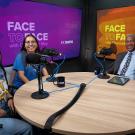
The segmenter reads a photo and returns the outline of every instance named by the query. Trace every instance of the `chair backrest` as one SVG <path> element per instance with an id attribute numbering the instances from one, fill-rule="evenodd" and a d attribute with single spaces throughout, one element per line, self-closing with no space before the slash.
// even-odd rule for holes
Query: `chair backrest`
<path id="1" fill-rule="evenodd" d="M 17 71 L 12 68 L 10 71 L 10 74 L 9 85 L 13 85 L 13 81 L 15 77 Z M 21 54 L 22 61 L 25 66 L 26 62 L 26 53 L 27 52 L 24 51 L 20 52 Z"/>
<path id="2" fill-rule="evenodd" d="M 9 85 L 13 86 L 11 85 L 13 85 L 13 81 L 15 77 L 16 73 L 16 71 L 12 69 L 11 68 L 9 75 Z"/>

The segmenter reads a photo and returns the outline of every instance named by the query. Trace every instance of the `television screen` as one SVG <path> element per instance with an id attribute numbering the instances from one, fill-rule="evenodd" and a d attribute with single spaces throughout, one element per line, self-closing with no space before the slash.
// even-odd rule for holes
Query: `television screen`
<path id="1" fill-rule="evenodd" d="M 114 59 L 116 58 L 116 55 L 117 54 L 126 50 L 125 46 L 125 42 L 126 34 L 135 34 L 135 26 L 134 28 L 135 20 L 135 14 L 134 16 L 135 10 L 135 6 L 131 6 L 127 7 L 115 8 L 111 9 L 99 10 L 97 12 L 97 51 L 99 51 L 103 48 L 109 48 L 111 44 L 115 44 L 117 49 L 117 53 L 116 54 L 111 54 L 110 56 L 107 56 L 107 58 Z"/>
<path id="2" fill-rule="evenodd" d="M 19 52 L 22 45 L 22 41 L 24 37 L 25 36 L 30 33 L 35 35 L 37 38 L 39 42 L 40 46 L 40 48 L 52 48 L 57 49 L 57 51 L 63 54 L 67 58 L 71 58 L 78 57 L 80 52 L 80 42 L 81 20 L 81 9 L 79 9 L 71 7 L 58 6 L 50 4 L 41 3 L 29 1 L 21 0 L 0 0 L 0 41 L 1 45 L 0 46 L 0 50 L 2 53 L 3 62 L 4 66 L 12 65 L 16 56 Z M 58 58 L 62 60 L 62 56 Z"/>

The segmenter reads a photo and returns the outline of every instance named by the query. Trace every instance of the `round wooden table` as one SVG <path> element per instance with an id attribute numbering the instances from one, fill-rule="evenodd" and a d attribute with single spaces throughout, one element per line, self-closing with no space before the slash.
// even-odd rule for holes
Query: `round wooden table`
<path id="1" fill-rule="evenodd" d="M 59 118 L 53 126 L 52 129 L 53 132 L 58 133 L 71 135 L 75 134 L 83 135 L 87 134 L 92 135 L 92 134 L 97 135 L 107 135 L 112 134 L 110 135 L 125 134 L 135 132 L 135 81 L 131 80 L 123 86 L 112 84 L 107 83 L 107 79 L 102 79 L 96 78 L 93 73 L 85 72 L 72 72 L 70 73 L 65 73 L 57 74 L 57 76 L 65 76 L 66 84 L 64 88 L 60 88 L 56 86 L 51 82 L 46 82 L 44 77 L 43 79 L 44 83 L 44 89 L 50 93 L 50 97 L 43 99 L 32 99 L 31 96 L 32 93 L 38 90 L 38 84 L 37 80 L 30 81 L 18 89 L 14 97 L 14 101 L 15 107 L 18 113 L 26 120 L 37 127 L 44 128 L 45 123 L 49 116 L 55 112 L 56 112 L 62 108 L 70 102 L 77 92 L 79 88 L 77 86 L 81 83 L 90 83 L 86 87 L 82 95 L 76 103 L 65 113 Z"/>

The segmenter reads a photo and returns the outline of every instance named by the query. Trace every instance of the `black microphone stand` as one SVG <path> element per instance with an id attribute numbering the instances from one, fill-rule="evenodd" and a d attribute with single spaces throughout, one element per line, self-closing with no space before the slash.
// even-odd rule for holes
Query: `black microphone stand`
<path id="1" fill-rule="evenodd" d="M 105 63 L 106 65 L 105 60 L 105 54 L 103 57 L 103 64 L 102 62 L 103 67 L 99 75 L 98 74 L 98 78 L 103 79 L 109 79 L 110 77 L 108 74 L 107 76 L 106 67 Z"/>
<path id="2" fill-rule="evenodd" d="M 38 91 L 37 91 L 33 93 L 32 93 L 31 97 L 35 99 L 43 99 L 48 97 L 49 95 L 50 94 L 46 91 L 44 91 L 43 86 L 42 75 L 40 69 L 41 69 L 41 65 L 39 64 L 38 63 L 37 68 L 34 68 L 37 70 L 38 80 Z"/>
<path id="3" fill-rule="evenodd" d="M 99 60 L 96 55 L 96 52 L 94 55 L 96 60 L 99 65 L 101 65 L 101 68 L 99 73 L 98 76 L 97 74 L 98 78 L 103 79 L 109 79 L 110 77 L 111 76 L 107 75 L 105 61 L 105 55 L 103 55 L 103 63 L 100 61 Z"/>

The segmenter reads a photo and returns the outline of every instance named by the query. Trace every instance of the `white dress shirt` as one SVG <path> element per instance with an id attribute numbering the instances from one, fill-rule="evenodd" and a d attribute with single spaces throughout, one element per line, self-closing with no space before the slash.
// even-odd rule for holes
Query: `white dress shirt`
<path id="1" fill-rule="evenodd" d="M 131 61 L 127 70 L 125 74 L 125 77 L 126 75 L 129 79 L 134 80 L 135 80 L 135 51 L 131 52 L 134 53 L 132 55 Z M 120 74 L 122 69 L 123 69 L 124 66 L 127 60 L 128 55 L 130 52 L 127 52 L 127 53 L 121 63 L 118 71 L 118 74 Z"/>

